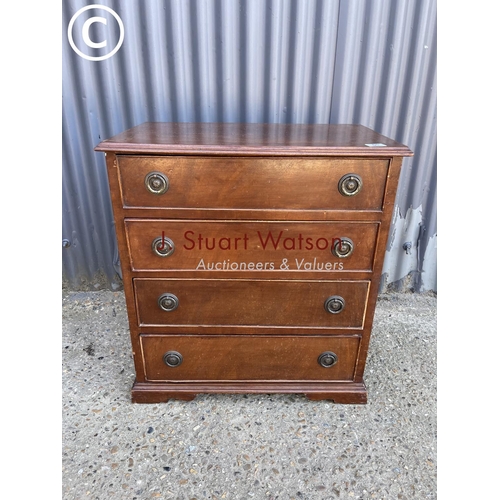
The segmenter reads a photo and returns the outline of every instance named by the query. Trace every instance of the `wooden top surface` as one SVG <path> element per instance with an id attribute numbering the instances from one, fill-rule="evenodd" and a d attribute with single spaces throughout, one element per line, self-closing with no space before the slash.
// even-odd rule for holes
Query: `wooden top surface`
<path id="1" fill-rule="evenodd" d="M 130 154 L 201 154 L 278 156 L 282 155 L 371 156 L 413 156 L 412 151 L 406 146 L 361 125 L 295 124 L 203 123 L 172 123 L 151 122 L 141 124 L 102 142 L 94 150 Z"/>

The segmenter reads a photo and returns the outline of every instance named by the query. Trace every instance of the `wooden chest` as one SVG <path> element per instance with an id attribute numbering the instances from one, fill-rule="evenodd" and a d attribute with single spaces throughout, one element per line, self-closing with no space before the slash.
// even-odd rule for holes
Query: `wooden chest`
<path id="1" fill-rule="evenodd" d="M 378 288 L 402 159 L 413 154 L 407 147 L 362 126 L 339 125 L 145 123 L 99 144 L 95 150 L 105 152 L 118 241 L 136 373 L 131 400 L 140 403 L 162 402 L 171 398 L 192 399 L 199 393 L 303 393 L 311 399 L 330 399 L 340 403 L 366 403 L 367 395 L 363 379 Z"/>

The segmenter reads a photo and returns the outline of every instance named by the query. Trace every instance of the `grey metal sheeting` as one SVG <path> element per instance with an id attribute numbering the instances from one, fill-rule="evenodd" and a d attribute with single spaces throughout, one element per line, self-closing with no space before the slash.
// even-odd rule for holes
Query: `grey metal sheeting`
<path id="1" fill-rule="evenodd" d="M 436 0 L 413 1 L 379 0 L 258 0 L 246 1 L 224 0 L 148 0 L 104 1 L 100 3 L 116 12 L 124 24 L 124 43 L 116 53 L 103 61 L 88 60 L 75 52 L 69 43 L 67 29 L 73 16 L 91 2 L 67 1 L 63 5 L 63 236 L 69 246 L 63 249 L 63 278 L 71 289 L 93 286 L 119 287 L 119 262 L 103 154 L 92 150 L 101 141 L 145 121 L 317 123 L 351 123 L 365 125 L 412 148 L 416 156 L 405 159 L 385 261 L 382 288 L 409 289 L 417 291 L 437 290 L 436 273 L 437 224 L 436 219 Z M 102 56 L 119 41 L 119 24 L 109 11 L 90 8 L 77 17 L 70 32 L 78 49 L 87 56 Z M 88 32 L 93 43 L 108 41 L 108 47 L 97 49 L 86 46 L 81 39 L 85 21 L 94 16 L 106 20 L 92 23 Z"/>

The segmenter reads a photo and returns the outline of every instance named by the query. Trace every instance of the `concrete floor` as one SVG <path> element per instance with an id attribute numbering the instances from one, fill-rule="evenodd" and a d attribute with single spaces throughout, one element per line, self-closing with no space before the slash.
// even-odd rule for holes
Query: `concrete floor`
<path id="1" fill-rule="evenodd" d="M 436 296 L 392 293 L 379 297 L 365 376 L 369 400 L 367 405 L 336 405 L 330 402 L 311 402 L 299 395 L 200 395 L 193 402 L 172 401 L 163 404 L 139 405 L 130 403 L 130 388 L 134 379 L 134 373 L 123 292 L 100 291 L 96 292 L 63 292 L 63 402 L 62 499 L 124 500 L 143 499 L 296 499 L 436 499 Z"/>

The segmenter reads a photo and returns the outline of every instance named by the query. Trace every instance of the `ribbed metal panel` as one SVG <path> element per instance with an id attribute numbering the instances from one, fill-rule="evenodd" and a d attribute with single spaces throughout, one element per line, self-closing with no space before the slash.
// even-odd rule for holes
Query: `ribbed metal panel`
<path id="1" fill-rule="evenodd" d="M 73 289 L 90 285 L 119 286 L 119 264 L 103 154 L 92 151 L 99 141 L 146 121 L 160 121 L 332 123 L 355 123 L 365 125 L 408 145 L 416 156 L 405 159 L 393 227 L 384 265 L 385 285 L 436 291 L 436 1 L 344 0 L 153 0 L 101 1 L 121 17 L 125 30 L 124 44 L 116 54 L 104 61 L 90 61 L 77 55 L 69 44 L 66 31 L 73 14 L 92 2 L 70 1 L 63 2 L 63 237 L 71 243 L 63 252 L 63 277 Z M 75 42 L 84 21 L 94 14 L 109 19 L 106 26 L 96 23 L 91 33 L 94 40 L 118 40 L 118 28 L 109 13 L 95 10 L 82 14 L 74 25 Z M 100 55 L 99 49 L 88 49 L 88 55 Z M 412 243 L 407 254 L 402 244 Z"/>

